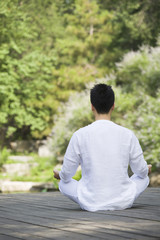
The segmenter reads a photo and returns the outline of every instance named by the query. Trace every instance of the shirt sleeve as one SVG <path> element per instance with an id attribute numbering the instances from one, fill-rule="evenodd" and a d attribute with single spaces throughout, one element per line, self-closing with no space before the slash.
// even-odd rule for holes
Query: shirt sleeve
<path id="1" fill-rule="evenodd" d="M 144 178 L 148 175 L 148 168 L 147 163 L 144 159 L 143 152 L 138 140 L 136 136 L 132 132 L 132 136 L 130 148 L 130 165 L 132 172 L 139 176 L 139 177 Z"/>
<path id="2" fill-rule="evenodd" d="M 59 174 L 60 175 L 60 179 L 65 182 L 69 182 L 71 179 L 75 174 L 78 167 L 80 163 L 80 154 L 78 140 L 76 134 L 74 133 L 70 141 L 65 154 L 64 157 L 63 165 L 61 170 Z"/>

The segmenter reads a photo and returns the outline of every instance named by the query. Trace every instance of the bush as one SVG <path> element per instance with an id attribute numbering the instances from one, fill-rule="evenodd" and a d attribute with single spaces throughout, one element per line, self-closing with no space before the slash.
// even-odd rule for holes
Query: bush
<path id="1" fill-rule="evenodd" d="M 124 58 L 121 63 L 117 64 L 117 70 L 115 74 L 111 76 L 107 76 L 104 80 L 99 79 L 96 83 L 103 82 L 112 85 L 116 95 L 115 108 L 112 115 L 112 121 L 134 131 L 138 138 L 144 152 L 144 156 L 148 163 L 152 163 L 155 168 L 158 167 L 160 156 L 160 133 L 160 84 L 159 77 L 160 61 L 157 54 L 160 52 L 160 48 L 149 48 L 145 47 L 136 53 L 132 52 L 124 56 Z M 70 138 L 76 130 L 90 123 L 94 120 L 93 116 L 90 110 L 89 95 L 89 90 L 94 83 L 88 84 L 86 91 L 78 93 L 72 96 L 67 104 L 64 105 L 59 116 L 55 121 L 53 141 L 53 153 L 56 158 L 64 154 Z"/>
<path id="2" fill-rule="evenodd" d="M 158 166 L 160 157 L 160 151 L 159 153 L 160 143 L 160 137 L 159 133 L 160 129 L 160 68 L 160 47 L 153 48 L 145 46 L 136 52 L 131 52 L 125 55 L 121 63 L 117 63 L 117 72 L 115 76 L 115 81 L 118 86 L 121 86 L 123 93 L 122 98 L 129 96 L 130 97 L 131 109 L 127 105 L 126 113 L 120 122 L 121 124 L 130 128 L 134 130 L 136 134 L 140 141 L 144 154 L 146 160 L 154 165 L 154 167 Z M 123 108 L 124 102 L 119 101 L 118 107 Z"/>
<path id="3" fill-rule="evenodd" d="M 90 108 L 89 103 L 88 91 L 86 89 L 86 91 L 75 94 L 72 95 L 67 103 L 63 105 L 61 109 L 59 110 L 59 114 L 55 120 L 55 123 L 54 127 L 52 131 L 53 135 L 53 139 L 52 148 L 54 157 L 58 158 L 59 156 L 63 156 L 64 154 L 70 139 L 73 133 L 80 128 L 92 122 L 93 121 L 93 117 L 89 108 Z"/>
<path id="4" fill-rule="evenodd" d="M 0 149 L 0 169 L 3 165 L 4 164 L 5 164 L 8 159 L 9 153 L 6 148 L 5 146 L 1 151 Z"/>
<path id="5" fill-rule="evenodd" d="M 125 92 L 130 92 L 138 95 L 139 93 L 143 92 L 148 95 L 155 97 L 157 97 L 158 90 L 160 87 L 160 54 L 160 47 L 155 47 L 155 48 L 147 46 L 143 46 L 139 51 L 135 52 L 130 52 L 124 56 L 122 62 L 118 63 L 117 66 L 116 83 L 122 87 Z"/>

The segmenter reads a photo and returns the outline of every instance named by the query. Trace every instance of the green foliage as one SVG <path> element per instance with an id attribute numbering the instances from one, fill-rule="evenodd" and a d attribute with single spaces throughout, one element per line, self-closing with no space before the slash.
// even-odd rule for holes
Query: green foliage
<path id="1" fill-rule="evenodd" d="M 123 93 L 123 97 L 130 96 L 131 109 L 128 104 L 126 108 L 126 112 L 124 116 L 120 121 L 121 124 L 130 128 L 135 131 L 141 143 L 144 154 L 146 160 L 154 165 L 154 167 L 158 166 L 159 161 L 160 157 L 159 149 L 160 137 L 159 133 L 160 127 L 160 83 L 159 79 L 160 73 L 160 62 L 159 57 L 160 51 L 160 47 L 150 48 L 152 47 L 142 47 L 139 51 L 135 52 L 131 52 L 125 55 L 121 63 L 117 64 L 117 72 L 115 77 L 115 81 L 122 89 Z M 123 107 L 123 103 L 120 101 L 117 105 Z"/>
<path id="2" fill-rule="evenodd" d="M 66 102 L 72 93 L 78 91 L 85 89 L 85 84 L 97 78 L 101 78 L 112 70 L 116 68 L 115 63 L 121 59 L 123 54 L 131 50 L 137 50 L 143 43 L 155 46 L 160 31 L 159 22 L 160 6 L 159 1 L 142 1 L 136 0 L 132 1 L 97 1 L 81 0 L 75 1 L 57 0 L 53 1 L 47 0 L 27 0 L 1 0 L 0 3 L 0 110 L 0 126 L 2 134 L 10 141 L 15 139 L 44 138 L 49 134 L 54 123 L 53 120 L 61 103 Z M 150 87 L 157 82 L 159 71 L 152 70 L 155 74 L 146 75 L 148 68 L 145 68 L 146 74 L 144 77 L 148 82 L 146 91 L 149 91 Z M 119 75 L 117 75 L 117 83 L 128 82 L 122 75 L 126 75 L 119 71 Z M 144 51 L 144 56 L 140 61 L 140 65 L 143 70 L 143 65 L 147 66 L 145 63 L 148 53 Z M 137 73 L 137 81 L 140 81 L 141 70 L 136 69 Z M 154 89 L 151 89 L 151 95 L 154 96 Z M 157 68 L 159 63 L 157 57 Z"/>
<path id="3" fill-rule="evenodd" d="M 8 159 L 9 155 L 9 153 L 6 148 L 5 146 L 1 151 L 0 149 L 0 167 L 1 169 L 2 165 L 6 163 Z"/>
<path id="4" fill-rule="evenodd" d="M 117 108 L 113 114 L 113 121 L 121 125 L 129 128 L 134 131 L 139 140 L 141 145 L 144 152 L 144 156 L 147 162 L 153 164 L 154 167 L 158 166 L 160 155 L 159 149 L 160 145 L 160 138 L 159 134 L 160 126 L 160 95 L 156 98 L 150 96 L 142 92 L 139 96 L 132 94 L 132 97 L 130 98 L 131 94 L 121 92 L 123 97 L 120 97 L 116 104 Z M 124 105 L 122 100 L 126 97 L 126 104 Z"/>
<path id="5" fill-rule="evenodd" d="M 85 91 L 78 94 L 76 94 L 72 95 L 67 103 L 59 110 L 59 114 L 56 118 L 54 127 L 52 131 L 53 133 L 53 141 L 52 145 L 53 151 L 53 155 L 56 159 L 57 158 L 64 155 L 66 148 L 71 137 L 73 133 L 73 132 L 86 125 L 92 122 L 93 118 L 91 114 L 88 110 L 90 106 L 89 105 L 88 91 L 87 90 L 87 95 Z"/>
<path id="6" fill-rule="evenodd" d="M 160 150 L 159 152 L 160 146 L 160 137 L 159 133 L 160 129 L 160 90 L 157 98 L 154 98 L 146 95 L 142 95 L 143 99 L 143 103 L 140 105 L 135 113 L 135 125 L 136 131 L 141 143 L 142 147 L 144 151 L 145 158 L 147 161 L 152 163 L 153 165 L 158 166 L 158 164 L 160 160 Z"/>
<path id="7" fill-rule="evenodd" d="M 82 173 L 80 169 L 79 172 L 78 170 L 73 178 L 74 179 L 78 181 L 81 179 Z"/>
<path id="8" fill-rule="evenodd" d="M 124 91 L 129 92 L 139 93 L 143 92 L 151 96 L 156 97 L 157 92 L 160 87 L 160 83 L 159 79 L 160 73 L 160 57 L 159 59 L 160 51 L 160 47 L 153 48 L 149 47 L 142 47 L 139 51 L 135 52 L 130 52 L 124 56 L 124 57 L 122 62 L 117 64 L 118 69 L 116 79 L 116 84 L 121 85 Z"/>
<path id="9" fill-rule="evenodd" d="M 57 12 L 57 5 L 48 1 L 39 1 L 38 3 L 33 1 L 28 1 L 27 4 L 23 1 L 13 0 L 15 1 L 1 1 L 1 30 L 0 35 L 3 36 L 0 41 L 0 90 L 1 94 L 0 99 L 0 110 L 1 114 L 0 121 L 0 126 L 3 130 L 5 135 L 11 140 L 18 138 L 26 139 L 27 138 L 41 138 L 49 134 L 53 123 L 53 117 L 56 112 L 61 101 L 66 101 L 73 90 L 78 90 L 84 88 L 84 81 L 89 81 L 98 76 L 95 68 L 90 65 L 86 66 L 78 66 L 71 68 L 64 66 L 63 60 L 58 51 L 63 52 L 62 47 L 62 40 L 65 36 L 63 23 Z M 53 23 L 51 29 L 50 25 L 51 21 Z M 68 55 L 66 59 L 68 62 Z"/>
<path id="10" fill-rule="evenodd" d="M 115 109 L 112 116 L 112 121 L 117 123 L 134 131 L 140 141 L 147 162 L 153 164 L 154 168 L 158 167 L 160 156 L 159 148 L 160 150 L 160 97 L 159 72 L 160 67 L 158 55 L 159 51 L 159 47 L 150 49 L 146 47 L 141 49 L 141 51 L 128 53 L 121 62 L 117 66 L 117 70 L 115 75 L 109 76 L 105 79 L 101 80 L 101 79 L 96 82 L 104 82 L 112 85 L 116 96 Z M 53 152 L 54 156 L 62 155 L 64 154 L 70 138 L 74 131 L 92 122 L 94 117 L 91 113 L 89 103 L 89 90 L 92 86 L 93 83 L 88 85 L 88 89 L 83 93 L 75 94 L 64 107 L 61 114 L 55 122 L 53 140 Z"/>
<path id="11" fill-rule="evenodd" d="M 8 175 L 4 177 L 3 175 L 1 176 L 0 174 L 0 178 L 3 179 L 9 178 L 12 181 L 25 181 L 42 182 L 54 182 L 55 186 L 57 186 L 57 182 L 54 178 L 53 180 L 53 168 L 56 164 L 55 160 L 53 158 L 51 164 L 51 159 L 46 157 L 42 157 L 34 156 L 34 162 L 37 163 L 37 166 L 33 167 L 31 170 L 30 174 L 26 176 L 19 176 L 15 175 L 11 176 Z M 6 149 L 4 149 L 1 153 L 0 158 L 0 160 L 2 155 L 3 159 L 3 163 L 6 163 L 7 162 L 7 164 L 12 163 L 16 163 L 16 162 L 7 161 L 7 156 L 8 158 L 8 153 Z"/>
<path id="12" fill-rule="evenodd" d="M 31 49 L 29 52 L 29 46 L 26 47 L 26 42 L 31 41 L 34 37 L 34 33 L 32 33 L 29 27 L 29 22 L 28 17 L 23 8 L 24 4 L 16 0 L 12 1 L 1 1 L 1 6 L 2 4 L 0 19 L 1 17 L 1 26 L 0 34 L 2 37 L 0 41 L 0 90 L 1 94 L 0 99 L 0 108 L 1 114 L 0 123 L 0 127 L 5 127 L 6 137 L 12 137 L 15 133 L 15 137 L 19 137 L 20 133 L 22 138 L 26 138 L 29 132 L 31 133 L 33 137 L 37 137 L 36 131 L 42 132 L 47 126 L 47 119 L 49 124 L 51 121 L 51 117 L 48 119 L 45 118 L 55 112 L 56 106 L 52 107 L 50 103 L 47 102 L 48 98 L 47 93 L 51 86 L 52 79 L 50 77 L 52 64 L 53 58 L 47 56 L 40 51 L 40 49 Z"/>
<path id="13" fill-rule="evenodd" d="M 64 154 L 70 138 L 74 131 L 92 122 L 93 118 L 89 104 L 89 83 L 101 78 L 115 70 L 113 76 L 108 75 L 103 81 L 112 84 L 116 93 L 116 108 L 113 114 L 113 121 L 134 130 L 140 140 L 146 160 L 156 166 L 160 158 L 159 153 L 159 140 L 160 92 L 160 57 L 159 39 L 160 29 L 160 1 L 135 0 L 131 1 L 121 0 L 104 0 L 100 1 L 80 0 L 57 0 L 53 1 L 45 0 L 0 0 L 0 120 L 1 142 L 6 139 L 10 141 L 20 139 L 34 139 L 45 138 L 50 133 L 53 126 L 53 152 L 55 159 Z M 40 172 L 44 175 L 44 181 L 49 181 L 52 174 L 50 167 L 42 162 L 33 170 L 32 179 L 41 179 Z M 0 153 L 0 166 L 7 160 L 7 150 L 3 149 Z"/>
<path id="14" fill-rule="evenodd" d="M 160 21 L 159 17 L 160 11 L 160 2 L 158 1 L 135 0 L 131 1 L 121 0 L 122 1 L 112 0 L 102 0 L 100 4 L 101 8 L 106 9 L 114 13 L 113 26 L 116 31 L 113 37 L 113 43 L 115 48 L 123 49 L 128 50 L 128 49 L 132 50 L 136 50 L 143 44 L 148 44 L 155 47 L 160 31 Z"/>

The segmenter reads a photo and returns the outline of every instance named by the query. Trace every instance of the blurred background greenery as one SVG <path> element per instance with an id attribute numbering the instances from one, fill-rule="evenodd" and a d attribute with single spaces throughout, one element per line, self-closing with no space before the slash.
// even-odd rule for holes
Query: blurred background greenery
<path id="1" fill-rule="evenodd" d="M 135 0 L 131 1 L 123 0 L 53 0 L 0 0 L 0 149 L 0 168 L 7 159 L 8 154 L 7 148 L 11 142 L 19 140 L 35 140 L 46 139 L 49 134 L 53 132 L 52 150 L 53 158 L 38 160 L 40 167 L 33 171 L 33 176 L 47 169 L 56 164 L 58 157 L 63 155 L 69 140 L 74 131 L 93 121 L 93 117 L 90 110 L 89 101 L 89 89 L 97 82 L 104 82 L 112 85 L 116 93 L 116 107 L 112 118 L 115 122 L 133 130 L 139 139 L 143 149 L 146 160 L 153 164 L 155 171 L 159 166 L 160 150 L 160 17 L 160 2 L 149 0 Z M 51 179 L 50 172 L 45 174 Z"/>

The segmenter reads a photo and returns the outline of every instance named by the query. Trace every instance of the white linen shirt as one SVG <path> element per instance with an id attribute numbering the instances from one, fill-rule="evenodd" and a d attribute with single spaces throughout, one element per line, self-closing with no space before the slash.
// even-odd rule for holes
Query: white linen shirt
<path id="1" fill-rule="evenodd" d="M 128 177 L 128 166 L 129 164 L 133 172 L 141 178 L 145 178 L 148 173 L 148 169 L 146 161 L 144 159 L 142 150 L 138 140 L 132 131 L 108 120 L 98 120 L 85 127 L 80 129 L 74 133 L 70 141 L 64 157 L 64 161 L 60 175 L 61 180 L 65 182 L 69 182 L 76 172 L 76 171 L 80 163 L 82 170 L 82 177 L 78 183 L 77 194 L 79 203 L 81 208 L 89 211 L 106 210 L 118 210 L 131 207 L 135 199 L 136 191 L 136 184 Z"/>

